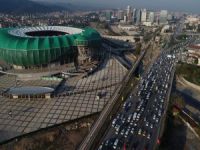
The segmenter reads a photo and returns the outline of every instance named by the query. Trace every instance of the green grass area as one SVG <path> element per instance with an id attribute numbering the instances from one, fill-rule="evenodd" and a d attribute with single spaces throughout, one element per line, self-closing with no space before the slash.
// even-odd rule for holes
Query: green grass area
<path id="1" fill-rule="evenodd" d="M 194 83 L 195 84 L 200 85 L 200 67 L 195 65 L 183 63 L 182 63 L 178 65 L 176 71 L 176 72 L 178 75 L 182 75 L 184 78 L 190 82 Z"/>

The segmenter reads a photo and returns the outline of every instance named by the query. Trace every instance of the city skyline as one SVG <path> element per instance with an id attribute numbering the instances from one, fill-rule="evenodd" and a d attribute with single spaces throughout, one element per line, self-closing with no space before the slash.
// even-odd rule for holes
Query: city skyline
<path id="1" fill-rule="evenodd" d="M 199 7 L 200 5 L 200 1 L 194 0 L 154 0 L 149 1 L 141 0 L 110 0 L 108 1 L 104 0 L 98 1 L 84 0 L 57 0 L 56 3 L 60 2 L 76 4 L 80 4 L 80 2 L 84 2 L 84 5 L 100 7 L 111 8 L 123 8 L 127 6 L 128 5 L 130 5 L 137 8 L 141 8 L 156 9 L 166 9 L 172 11 L 180 11 L 196 13 L 200 13 Z M 56 1 L 52 0 L 32 0 L 35 1 L 55 2 Z"/>

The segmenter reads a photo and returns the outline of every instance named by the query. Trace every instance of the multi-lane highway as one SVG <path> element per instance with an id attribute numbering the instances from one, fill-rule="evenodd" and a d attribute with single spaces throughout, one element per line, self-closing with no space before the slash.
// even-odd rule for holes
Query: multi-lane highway
<path id="1" fill-rule="evenodd" d="M 178 44 L 172 47 L 168 50 L 163 51 L 153 64 L 149 68 L 147 72 L 143 75 L 138 85 L 135 89 L 127 98 L 125 102 L 110 124 L 107 130 L 101 143 L 98 147 L 99 150 L 126 149 L 134 149 L 138 150 L 151 149 L 155 149 L 157 143 L 159 143 L 159 138 L 162 131 L 168 105 L 168 102 L 175 70 L 175 66 L 178 60 L 181 48 L 186 46 L 193 40 L 190 37 L 186 42 Z"/>
<path id="2" fill-rule="evenodd" d="M 80 144 L 79 148 L 80 150 L 84 150 L 91 149 L 93 146 L 95 142 L 99 137 L 100 136 L 100 132 L 102 132 L 105 125 L 106 124 L 108 124 L 105 122 L 109 122 L 110 117 L 112 113 L 113 109 L 115 109 L 116 105 L 120 104 L 119 103 L 118 101 L 120 100 L 121 101 L 120 97 L 122 92 L 122 90 L 124 90 L 131 79 L 131 77 L 135 71 L 136 69 L 139 65 L 146 52 L 147 51 L 142 51 L 141 54 L 134 65 L 132 67 L 127 75 L 124 79 L 122 84 L 116 89 L 115 93 L 110 100 L 106 106 L 101 113 L 99 117 L 96 121 L 94 125 L 92 127 L 89 133 L 82 143 Z"/>

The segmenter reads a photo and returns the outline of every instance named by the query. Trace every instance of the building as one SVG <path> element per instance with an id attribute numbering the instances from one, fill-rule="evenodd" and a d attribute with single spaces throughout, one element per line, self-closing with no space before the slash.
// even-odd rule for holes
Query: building
<path id="1" fill-rule="evenodd" d="M 159 23 L 162 24 L 167 24 L 168 11 L 166 10 L 161 10 L 160 12 Z"/>
<path id="2" fill-rule="evenodd" d="M 149 12 L 148 19 L 149 22 L 154 23 L 155 17 L 155 16 L 154 12 Z"/>
<path id="3" fill-rule="evenodd" d="M 141 23 L 145 26 L 150 26 L 148 27 L 152 26 L 152 23 L 148 21 Z"/>
<path id="4" fill-rule="evenodd" d="M 127 16 L 124 16 L 123 22 L 125 23 L 129 20 L 127 20 Z"/>
<path id="5" fill-rule="evenodd" d="M 141 21 L 142 23 L 147 21 L 147 10 L 145 9 L 144 8 L 141 12 Z"/>
<path id="6" fill-rule="evenodd" d="M 135 23 L 136 10 L 134 7 L 132 15 L 132 22 Z"/>
<path id="7" fill-rule="evenodd" d="M 112 12 L 110 11 L 106 11 L 105 17 L 106 15 L 106 21 L 111 21 Z"/>
<path id="8" fill-rule="evenodd" d="M 197 64 L 195 65 L 200 65 L 200 44 L 196 44 L 192 45 L 189 45 L 187 48 L 186 60 L 184 60 L 188 63 Z"/>
<path id="9" fill-rule="evenodd" d="M 119 20 L 123 20 L 124 18 L 124 11 L 123 10 L 119 10 L 117 14 L 117 19 Z"/>
<path id="10" fill-rule="evenodd" d="M 132 10 L 131 6 L 127 6 L 127 20 L 128 22 L 132 22 L 132 13 L 133 15 Z"/>
<path id="11" fill-rule="evenodd" d="M 120 25 L 119 23 L 118 28 L 120 29 L 130 31 L 134 31 L 138 30 L 138 27 L 133 25 Z"/>
<path id="12" fill-rule="evenodd" d="M 140 9 L 136 9 L 136 11 L 135 15 L 136 13 L 135 18 L 135 22 L 136 24 L 140 24 L 141 20 L 141 10 Z"/>
<path id="13" fill-rule="evenodd" d="M 101 37 L 99 33 L 95 30 L 91 28 L 80 29 L 78 28 L 58 26 L 46 26 L 42 27 L 38 27 L 16 28 L 4 28 L 0 29 L 0 61 L 3 61 L 17 69 L 23 69 L 40 68 L 47 67 L 50 65 L 58 66 L 70 62 L 68 61 L 76 62 L 76 64 L 80 64 L 91 60 L 94 54 L 96 49 L 98 49 L 101 45 Z"/>

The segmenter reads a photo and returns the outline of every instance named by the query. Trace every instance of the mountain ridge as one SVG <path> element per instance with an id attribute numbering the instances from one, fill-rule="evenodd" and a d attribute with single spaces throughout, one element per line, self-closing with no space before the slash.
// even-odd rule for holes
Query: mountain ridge
<path id="1" fill-rule="evenodd" d="M 60 6 L 50 5 L 44 5 L 44 4 L 33 1 L 27 0 L 0 0 L 0 12 L 3 13 L 17 14 L 32 13 L 44 13 L 48 12 L 57 11 L 67 10 L 68 9 Z"/>

